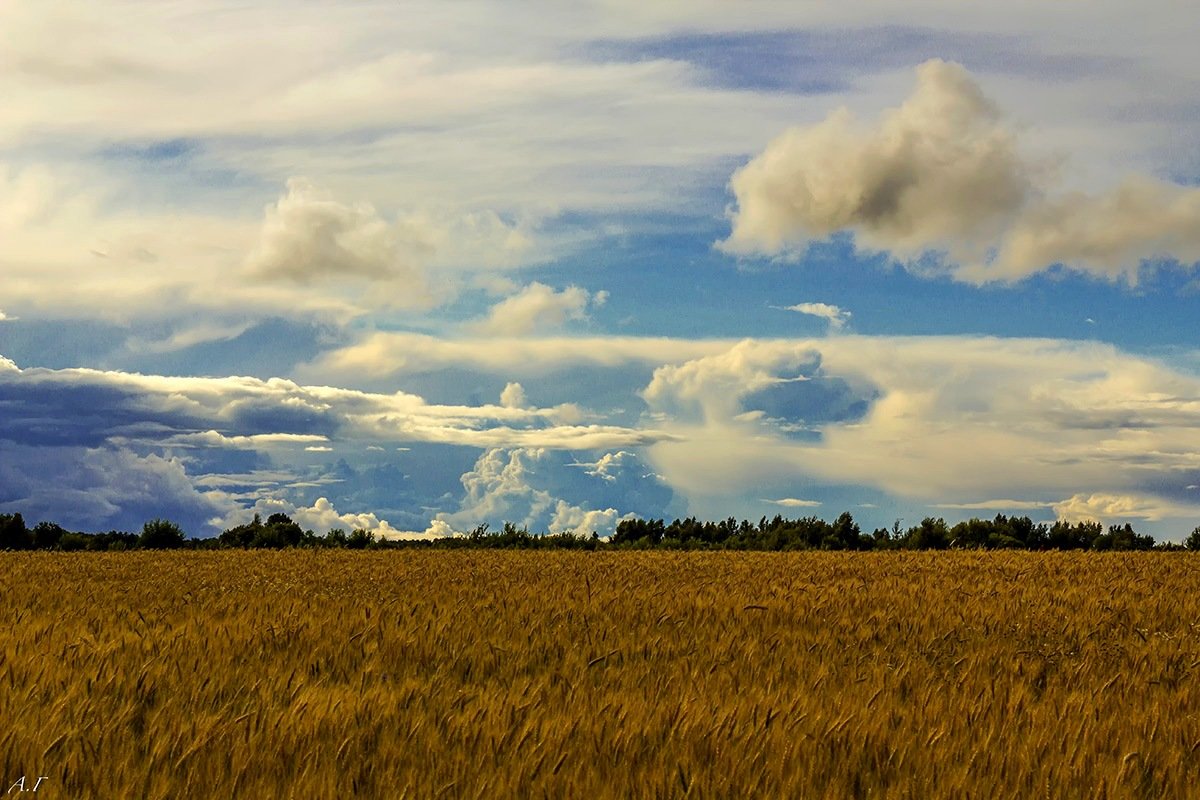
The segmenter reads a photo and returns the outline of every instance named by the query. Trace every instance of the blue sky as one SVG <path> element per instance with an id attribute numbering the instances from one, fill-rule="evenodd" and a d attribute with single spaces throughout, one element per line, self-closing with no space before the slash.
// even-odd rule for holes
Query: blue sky
<path id="1" fill-rule="evenodd" d="M 1178 540 L 1200 522 L 1200 373 L 1195 316 L 1200 285 L 1200 57 L 1192 41 L 1200 11 L 1180 3 L 970 4 L 928 1 L 863 3 L 395 2 L 13 2 L 0 11 L 0 509 L 87 530 L 129 529 L 165 515 L 199 536 L 278 510 L 314 529 L 365 527 L 385 536 L 436 536 L 509 521 L 543 530 L 609 533 L 622 517 L 854 515 L 864 527 L 1016 512 L 1038 520 L 1095 519 Z"/>

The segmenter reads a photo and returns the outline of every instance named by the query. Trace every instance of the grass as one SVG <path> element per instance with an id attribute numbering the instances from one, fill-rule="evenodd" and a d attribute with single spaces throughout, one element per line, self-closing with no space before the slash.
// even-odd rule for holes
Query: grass
<path id="1" fill-rule="evenodd" d="M 0 553 L 0 781 L 45 774 L 38 797 L 98 798 L 263 797 L 990 797 L 1186 797 L 1200 785 L 1200 559 L 1187 554 L 987 553 L 677 553 L 237 551 L 103 554 Z"/>

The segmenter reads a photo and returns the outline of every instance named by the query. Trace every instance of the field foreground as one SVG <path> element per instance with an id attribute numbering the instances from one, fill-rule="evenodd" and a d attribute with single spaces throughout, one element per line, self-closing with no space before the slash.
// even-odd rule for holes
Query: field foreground
<path id="1" fill-rule="evenodd" d="M 1187 554 L 931 553 L 679 553 L 225 551 L 0 554 L 0 782 L 43 776 L 38 798 L 631 797 L 1189 797 L 1200 787 L 1200 559 Z"/>

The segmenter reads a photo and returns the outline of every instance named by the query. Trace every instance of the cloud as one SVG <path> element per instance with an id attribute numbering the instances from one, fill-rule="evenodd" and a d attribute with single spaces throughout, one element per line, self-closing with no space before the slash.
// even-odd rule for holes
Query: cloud
<path id="1" fill-rule="evenodd" d="M 585 536 L 596 533 L 606 537 L 613 533 L 619 519 L 619 512 L 612 508 L 600 510 L 586 510 L 559 500 L 556 505 L 554 517 L 550 521 L 548 530 L 558 533 L 569 533 L 579 536 Z"/>
<path id="2" fill-rule="evenodd" d="M 449 339 L 408 332 L 374 332 L 348 346 L 330 351 L 302 370 L 303 374 L 329 379 L 369 376 L 379 378 L 456 366 L 487 372 L 537 374 L 573 366 L 618 367 L 632 364 L 646 366 L 683 362 L 702 356 L 726 351 L 737 340 L 719 339 L 694 340 L 663 337 L 625 337 L 603 336 L 579 337 L 475 337 Z"/>
<path id="3" fill-rule="evenodd" d="M 471 470 L 462 475 L 461 480 L 465 493 L 457 511 L 440 513 L 436 518 L 458 529 L 472 528 L 483 522 L 496 526 L 503 522 L 511 522 L 535 532 L 564 532 L 611 534 L 618 520 L 627 513 L 650 517 L 663 516 L 675 509 L 675 495 L 638 457 L 629 452 L 607 453 L 591 464 L 574 463 L 565 454 L 541 448 L 518 448 L 507 450 L 497 448 L 483 452 Z M 582 466 L 593 469 L 573 470 L 568 466 Z"/>
<path id="4" fill-rule="evenodd" d="M 819 507 L 823 504 L 819 501 L 791 498 L 783 498 L 774 500 L 764 500 L 764 502 L 788 508 L 814 508 Z"/>
<path id="5" fill-rule="evenodd" d="M 401 229 L 383 220 L 369 204 L 347 205 L 333 199 L 329 194 L 300 177 L 288 180 L 287 193 L 267 209 L 259 244 L 247 257 L 246 265 L 252 274 L 267 280 L 285 280 L 301 283 L 363 279 L 396 283 L 399 291 L 388 298 L 398 306 L 422 306 L 430 303 L 424 277 L 414 262 L 431 254 L 433 247 L 419 237 L 419 231 Z"/>
<path id="6" fill-rule="evenodd" d="M 195 447 L 212 447 L 246 449 L 255 449 L 275 445 L 298 445 L 329 441 L 327 436 L 315 434 L 271 433 L 229 436 L 213 430 L 196 433 L 181 433 L 162 439 L 164 443 L 172 446 Z"/>
<path id="7" fill-rule="evenodd" d="M 968 282 L 1015 281 L 1058 264 L 1097 276 L 1135 280 L 1142 259 L 1173 259 L 1189 264 L 1200 260 L 1200 191 L 1137 175 L 1101 194 L 1066 191 L 1054 185 L 1050 171 L 1020 154 L 1016 133 L 968 72 L 959 65 L 932 59 L 918 67 L 916 89 L 901 105 L 883 115 L 874 127 L 863 129 L 844 108 L 817 124 L 789 129 L 768 144 L 764 151 L 735 173 L 729 182 L 736 199 L 731 234 L 720 246 L 734 254 L 781 254 L 842 231 L 854 232 L 859 248 L 889 253 L 922 269 L 940 263 L 953 277 Z"/>
<path id="8" fill-rule="evenodd" d="M 99 531 L 114 529 L 138 532 L 145 521 L 162 516 L 180 523 L 191 536 L 211 533 L 207 523 L 215 515 L 229 512 L 236 504 L 220 490 L 200 491 L 193 483 L 181 459 L 154 454 L 140 455 L 127 449 L 42 445 L 28 446 L 0 439 L 0 513 L 21 512 L 32 523 L 39 520 L 54 521 L 72 530 Z"/>
<path id="9" fill-rule="evenodd" d="M 966 337 L 846 337 L 809 341 L 751 340 L 734 345 L 727 353 L 659 369 L 643 393 L 658 426 L 676 437 L 648 447 L 648 459 L 669 483 L 692 499 L 757 495 L 770 488 L 785 492 L 799 480 L 869 487 L 899 498 L 947 504 L 970 504 L 982 497 L 1014 497 L 1048 506 L 1078 492 L 1170 498 L 1181 494 L 1200 471 L 1200 379 L 1155 361 L 1094 342 Z M 820 380 L 838 381 L 863 405 L 848 404 L 844 415 L 809 419 L 810 436 L 798 437 L 776 416 L 745 413 L 760 387 L 791 380 L 799 370 L 809 376 L 798 387 Z"/>
<path id="10" fill-rule="evenodd" d="M 982 256 L 971 245 L 991 239 L 1022 206 L 1033 188 L 1028 169 L 1017 155 L 1014 137 L 1001 125 L 999 112 L 960 65 L 934 60 L 920 66 L 916 91 L 900 107 L 889 112 L 872 131 L 858 131 L 849 112 L 841 109 L 816 126 L 790 129 L 770 143 L 765 151 L 735 173 L 730 184 L 738 202 L 731 235 L 724 245 L 731 252 L 777 252 L 789 246 L 853 229 L 864 246 L 909 256 L 963 241 L 968 257 Z"/>
<path id="11" fill-rule="evenodd" d="M 1055 263 L 1106 277 L 1123 276 L 1135 283 L 1142 260 L 1174 260 L 1190 265 L 1200 261 L 1200 189 L 1179 187 L 1147 176 L 1133 175 L 1112 190 L 1100 195 L 1073 193 L 1030 206 L 1011 229 L 994 263 L 974 265 L 961 271 L 963 277 L 974 282 L 1018 279 Z"/>
<path id="12" fill-rule="evenodd" d="M 837 306 L 823 303 L 808 302 L 785 307 L 787 310 L 824 319 L 828 322 L 831 331 L 841 331 L 850 320 L 851 313 L 843 310 Z"/>
<path id="13" fill-rule="evenodd" d="M 0 310 L 0 322 L 11 321 L 16 321 L 20 318 L 8 316 L 4 311 Z"/>
<path id="14" fill-rule="evenodd" d="M 7 413 L 0 417 L 0 440 L 38 444 L 239 449 L 287 449 L 298 445 L 324 447 L 343 441 L 365 444 L 422 442 L 480 447 L 539 447 L 568 450 L 588 450 L 642 446 L 670 435 L 651 428 L 580 422 L 581 411 L 572 405 L 547 408 L 439 405 L 404 392 L 382 394 L 325 386 L 305 386 L 285 379 L 172 377 L 82 369 L 21 369 L 7 360 L 0 362 L 0 399 Z"/>
<path id="15" fill-rule="evenodd" d="M 137 353 L 148 353 L 155 354 L 168 353 L 193 347 L 197 345 L 230 341 L 238 338 L 254 327 L 254 323 L 249 321 L 237 322 L 215 321 L 189 325 L 173 332 L 165 338 L 157 340 L 149 340 L 142 338 L 130 338 L 126 343 L 127 350 Z"/>
<path id="16" fill-rule="evenodd" d="M 508 382 L 500 396 L 500 404 L 507 408 L 524 408 L 528 403 L 525 391 L 521 384 L 516 382 Z"/>
<path id="17" fill-rule="evenodd" d="M 445 523 L 435 522 L 423 532 L 397 530 L 385 519 L 381 519 L 374 513 L 340 513 L 326 497 L 320 497 L 310 506 L 299 506 L 281 498 L 261 498 L 252 507 L 241 509 L 211 522 L 214 527 L 224 529 L 249 522 L 255 514 L 264 519 L 275 513 L 286 514 L 303 529 L 322 535 L 331 530 L 336 529 L 346 532 L 357 530 L 366 530 L 381 539 L 425 539 L 456 535 Z"/>
<path id="18" fill-rule="evenodd" d="M 0 232 L 8 232 L 41 222 L 51 215 L 61 189 L 51 171 L 40 165 L 29 166 L 19 172 L 0 162 Z"/>
<path id="19" fill-rule="evenodd" d="M 518 293 L 494 305 L 487 316 L 473 325 L 473 330 L 483 334 L 507 336 L 523 335 L 539 329 L 560 327 L 568 320 L 587 320 L 587 309 L 602 306 L 608 297 L 606 291 L 592 294 L 577 286 L 571 286 L 559 291 L 539 282 L 533 282 Z"/>
<path id="20" fill-rule="evenodd" d="M 5 242 L 0 264 L 7 277 L 5 302 L 43 315 L 168 322 L 179 329 L 163 340 L 132 339 L 128 345 L 137 352 L 169 352 L 199 344 L 233 339 L 248 329 L 247 320 L 264 316 L 343 321 L 376 309 L 424 311 L 455 296 L 469 275 L 519 267 L 546 258 L 553 248 L 540 249 L 533 218 L 509 221 L 487 208 L 405 206 L 393 217 L 386 217 L 369 202 L 346 202 L 333 192 L 303 178 L 287 177 L 285 191 L 252 214 L 248 208 L 277 193 L 276 184 L 257 187 L 249 197 L 205 199 L 209 190 L 188 186 L 189 195 L 175 202 L 199 208 L 131 208 L 129 198 L 155 193 L 131 176 L 107 177 L 69 162 L 35 170 L 48 176 L 37 210 L 14 211 L 0 226 Z M 0 205 L 33 207 L 18 179 L 4 186 L 6 167 L 0 162 Z M 349 197 L 378 197 L 379 186 L 355 187 Z M 186 325 L 178 323 L 183 309 L 197 312 Z"/>
<path id="21" fill-rule="evenodd" d="M 1141 520 L 1153 522 L 1168 518 L 1196 518 L 1200 513 L 1200 505 L 1172 503 L 1156 497 L 1122 494 L 1095 493 L 1091 494 L 1076 494 L 1052 506 L 1058 518 L 1068 522 L 1095 521 L 1109 523 L 1119 520 Z"/>
<path id="22" fill-rule="evenodd" d="M 746 410 L 741 403 L 742 396 L 773 387 L 788 378 L 814 376 L 820 365 L 820 352 L 799 342 L 794 344 L 779 342 L 768 344 L 752 340 L 746 340 L 730 347 L 721 353 L 693 360 L 677 365 L 665 365 L 655 370 L 653 378 L 641 395 L 652 411 L 669 415 L 672 419 L 717 422 L 731 419 Z"/>

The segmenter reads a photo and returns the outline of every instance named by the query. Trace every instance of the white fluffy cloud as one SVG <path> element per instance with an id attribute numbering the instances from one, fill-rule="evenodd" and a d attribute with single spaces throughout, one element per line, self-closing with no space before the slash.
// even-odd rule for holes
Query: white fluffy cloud
<path id="1" fill-rule="evenodd" d="M 824 319 L 828 322 L 831 331 L 841 331 L 848 323 L 851 317 L 851 313 L 842 309 L 835 305 L 816 302 L 807 302 L 786 307 L 786 309 L 802 314 Z"/>
<path id="2" fill-rule="evenodd" d="M 559 291 L 539 282 L 533 282 L 518 293 L 494 305 L 487 316 L 472 326 L 478 333 L 491 335 L 512 336 L 527 334 L 535 330 L 560 327 L 568 320 L 586 320 L 588 309 L 602 306 L 607 301 L 607 293 L 602 291 L 592 294 L 577 286 L 571 286 Z"/>
<path id="3" fill-rule="evenodd" d="M 734 175 L 729 183 L 738 201 L 730 237 L 721 245 L 729 252 L 779 254 L 841 231 L 854 232 L 859 247 L 888 252 L 905 261 L 918 262 L 932 255 L 959 279 L 977 283 L 1016 280 L 1058 264 L 1107 278 L 1123 276 L 1135 281 L 1142 259 L 1167 258 L 1190 264 L 1200 260 L 1200 191 L 1141 176 L 1131 178 L 1115 189 L 1096 195 L 1065 191 L 1054 185 L 1050 171 L 1021 154 L 1015 130 L 962 66 L 933 59 L 917 68 L 917 88 L 903 104 L 883 115 L 875 126 L 864 128 L 843 108 L 819 124 L 788 129 Z"/>
<path id="4" fill-rule="evenodd" d="M 579 536 L 586 536 L 594 532 L 606 537 L 611 535 L 619 520 L 619 512 L 612 508 L 600 510 L 586 510 L 559 500 L 556 505 L 554 515 L 549 524 L 549 531 L 570 533 Z"/>
<path id="5" fill-rule="evenodd" d="M 1200 378 L 1099 343 L 957 337 L 903 338 L 850 336 L 809 342 L 747 341 L 722 354 L 658 370 L 643 395 L 665 429 L 677 437 L 650 447 L 650 460 L 672 485 L 690 493 L 734 496 L 770 485 L 784 475 L 878 488 L 894 496 L 939 503 L 970 504 L 1001 496 L 1047 508 L 1079 492 L 1157 497 L 1162 504 L 1181 494 L 1200 472 Z M 810 382 L 834 376 L 865 402 L 862 413 L 817 423 L 817 439 L 794 439 L 779 421 L 745 413 L 744 402 L 774 377 L 790 375 L 807 362 Z"/>
<path id="6" fill-rule="evenodd" d="M 500 404 L 507 408 L 522 408 L 526 406 L 528 402 L 524 388 L 520 383 L 514 382 L 508 382 L 500 396 Z"/>
<path id="7" fill-rule="evenodd" d="M 610 535 L 625 513 L 660 517 L 671 507 L 672 494 L 655 474 L 648 471 L 641 460 L 627 452 L 605 454 L 594 464 L 574 463 L 562 454 L 541 448 L 519 448 L 507 450 L 497 448 L 484 452 L 461 480 L 465 493 L 457 511 L 440 513 L 436 519 L 458 530 L 472 528 L 481 523 L 511 522 L 537 532 L 589 534 L 594 531 L 603 536 Z M 570 465 L 596 469 L 571 470 Z"/>
<path id="8" fill-rule="evenodd" d="M 275 513 L 284 513 L 302 528 L 323 535 L 334 528 L 346 532 L 363 529 L 382 539 L 414 539 L 439 538 L 457 534 L 444 523 L 435 520 L 426 531 L 421 532 L 397 530 L 385 519 L 381 519 L 374 513 L 340 513 L 326 497 L 320 497 L 310 506 L 299 506 L 286 500 L 277 498 L 261 498 L 251 507 L 239 509 L 212 521 L 213 528 L 226 528 L 249 522 L 256 513 L 264 519 Z"/>
<path id="9" fill-rule="evenodd" d="M 417 231 L 406 231 L 383 220 L 369 204 L 345 205 L 306 180 L 295 177 L 288 182 L 286 194 L 268 208 L 259 244 L 248 257 L 247 265 L 252 272 L 265 279 L 282 279 L 305 283 L 323 280 L 343 281 L 356 278 L 403 282 L 413 295 L 409 304 L 420 305 L 427 301 L 422 277 L 413 262 L 429 256 L 432 246 L 420 238 Z"/>
<path id="10" fill-rule="evenodd" d="M 423 311 L 453 298 L 468 275 L 515 268 L 542 257 L 531 222 L 507 222 L 490 209 L 436 209 L 413 205 L 389 217 L 353 193 L 344 197 L 302 178 L 288 178 L 283 192 L 255 213 L 240 213 L 246 200 L 226 201 L 230 208 L 185 211 L 158 207 L 141 212 L 128 209 L 123 196 L 136 193 L 129 185 L 102 182 L 90 171 L 58 166 L 61 175 L 37 166 L 16 174 L 0 162 L 0 231 L 5 241 L 0 260 L 6 278 L 5 307 L 37 310 L 39 315 L 101 317 L 120 320 L 179 318 L 183 311 L 199 311 L 185 328 L 163 341 L 130 341 L 138 352 L 166 352 L 201 343 L 232 339 L 264 314 L 346 319 L 386 308 Z"/>
<path id="11" fill-rule="evenodd" d="M 1076 494 L 1052 506 L 1057 518 L 1072 522 L 1087 521 L 1098 521 L 1111 524 L 1120 521 L 1140 520 L 1153 522 L 1171 518 L 1200 518 L 1200 505 L 1184 503 L 1175 503 L 1159 498 L 1141 495 L 1096 493 L 1092 494 Z"/>

